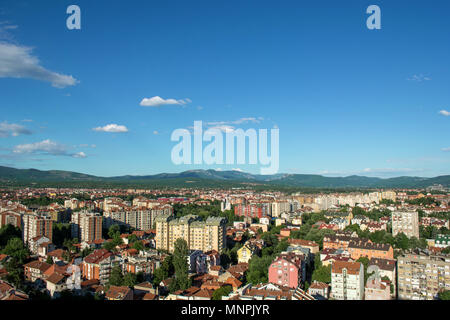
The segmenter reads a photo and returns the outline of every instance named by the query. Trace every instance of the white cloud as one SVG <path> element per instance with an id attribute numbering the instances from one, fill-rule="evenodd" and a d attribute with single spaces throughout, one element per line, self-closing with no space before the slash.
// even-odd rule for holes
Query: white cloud
<path id="1" fill-rule="evenodd" d="M 414 75 L 411 77 L 406 79 L 408 80 L 411 81 L 423 82 L 421 81 L 429 81 L 432 79 L 429 77 L 427 77 L 422 74 L 417 75 L 416 74 Z"/>
<path id="2" fill-rule="evenodd" d="M 0 78 L 28 78 L 43 81 L 50 82 L 53 87 L 60 88 L 76 85 L 79 81 L 70 75 L 65 75 L 48 70 L 41 66 L 38 58 L 32 55 L 32 48 L 26 47 L 4 42 L 0 42 Z"/>
<path id="3" fill-rule="evenodd" d="M 21 134 L 25 134 L 27 135 L 31 134 L 31 131 L 21 125 L 12 123 L 9 123 L 5 121 L 0 123 L 0 137 L 7 137 L 11 135 L 13 136 L 17 136 Z"/>
<path id="4" fill-rule="evenodd" d="M 230 132 L 230 133 L 234 131 L 235 129 L 235 127 L 227 125 L 220 125 L 218 126 L 214 126 L 207 128 L 210 129 L 216 129 L 221 131 L 225 133 Z"/>
<path id="5" fill-rule="evenodd" d="M 40 142 L 25 144 L 18 145 L 13 148 L 13 153 L 18 154 L 44 154 L 62 156 L 69 156 L 79 158 L 85 158 L 86 156 L 85 152 L 71 153 L 68 152 L 66 146 L 57 142 L 48 139 Z"/>
<path id="6" fill-rule="evenodd" d="M 99 127 L 93 128 L 94 131 L 103 132 L 117 133 L 121 133 L 128 132 L 128 128 L 126 126 L 115 124 L 109 124 L 102 127 Z"/>
<path id="7" fill-rule="evenodd" d="M 193 101 L 187 98 L 183 100 L 182 99 L 178 100 L 174 99 L 164 99 L 158 96 L 156 96 L 149 98 L 145 98 L 140 102 L 140 106 L 151 107 L 159 107 L 165 105 L 184 105 Z"/>
<path id="8" fill-rule="evenodd" d="M 158 135 L 160 133 L 156 130 L 154 130 L 153 133 L 154 135 Z"/>
<path id="9" fill-rule="evenodd" d="M 261 117 L 256 118 L 254 117 L 245 117 L 247 118 L 242 118 L 232 121 L 220 121 L 210 122 L 206 122 L 206 125 L 214 126 L 221 125 L 230 125 L 232 124 L 237 125 L 251 122 L 252 123 L 260 123 L 260 122 L 265 119 Z"/>
<path id="10" fill-rule="evenodd" d="M 87 157 L 85 153 L 83 152 L 80 152 L 73 154 L 72 157 L 77 158 L 85 158 Z"/>
<path id="11" fill-rule="evenodd" d="M 448 148 L 442 148 L 441 150 L 445 152 L 450 152 L 450 147 L 446 147 Z"/>
<path id="12" fill-rule="evenodd" d="M 0 39 L 12 41 L 10 40 L 13 40 L 13 36 L 10 32 L 10 30 L 14 30 L 18 28 L 18 26 L 16 25 L 11 24 L 9 21 L 0 21 Z"/>
<path id="13" fill-rule="evenodd" d="M 450 112 L 446 110 L 442 110 L 438 112 L 440 113 L 439 114 L 446 116 L 450 116 Z"/>

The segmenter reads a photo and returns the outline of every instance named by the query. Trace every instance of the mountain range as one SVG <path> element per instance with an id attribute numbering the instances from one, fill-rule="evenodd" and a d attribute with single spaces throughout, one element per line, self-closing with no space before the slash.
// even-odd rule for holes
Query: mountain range
<path id="1" fill-rule="evenodd" d="M 111 177 L 103 177 L 68 171 L 54 170 L 45 171 L 34 169 L 22 169 L 0 166 L 0 185 L 7 186 L 39 185 L 52 186 L 97 186 L 138 185 L 183 187 L 187 186 L 224 187 L 251 185 L 286 187 L 333 188 L 424 188 L 438 183 L 446 187 L 450 187 L 450 175 L 446 175 L 430 178 L 405 176 L 390 178 L 381 178 L 352 175 L 344 177 L 329 177 L 313 174 L 287 174 L 265 175 L 252 174 L 240 171 L 194 170 L 185 171 L 180 173 L 164 173 L 140 176 L 130 175 Z"/>

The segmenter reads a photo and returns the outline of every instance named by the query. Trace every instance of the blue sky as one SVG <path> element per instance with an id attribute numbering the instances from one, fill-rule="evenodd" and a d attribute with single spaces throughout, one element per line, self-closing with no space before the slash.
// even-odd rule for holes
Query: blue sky
<path id="1" fill-rule="evenodd" d="M 171 161 L 171 151 L 175 144 L 169 138 L 174 129 L 192 127 L 195 120 L 238 128 L 280 128 L 280 173 L 313 173 L 344 176 L 353 174 L 385 177 L 405 175 L 430 176 L 450 174 L 450 61 L 449 1 L 370 1 L 358 0 L 336 1 L 222 1 L 215 0 L 105 1 L 39 1 L 1 0 L 0 6 L 0 165 L 28 168 L 68 170 L 104 176 L 174 172 L 202 168 L 236 169 L 258 173 L 260 165 L 174 165 Z M 369 30 L 366 26 L 366 7 L 376 3 L 381 9 L 382 30 Z M 66 8 L 75 3 L 81 8 L 81 30 L 68 30 Z M 143 98 L 161 97 L 174 103 L 156 107 L 139 105 Z"/>

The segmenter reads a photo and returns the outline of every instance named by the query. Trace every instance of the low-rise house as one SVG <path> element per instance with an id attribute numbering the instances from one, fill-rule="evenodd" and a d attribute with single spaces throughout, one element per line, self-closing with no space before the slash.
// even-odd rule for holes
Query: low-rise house
<path id="1" fill-rule="evenodd" d="M 37 251 L 38 256 L 43 259 L 46 258 L 49 253 L 55 250 L 56 247 L 55 246 L 52 242 L 44 242 L 39 244 Z"/>
<path id="2" fill-rule="evenodd" d="M 308 289 L 308 294 L 309 294 L 314 297 L 318 300 L 328 299 L 330 291 L 329 289 L 329 285 L 323 282 L 316 281 L 314 280 Z"/>
<path id="3" fill-rule="evenodd" d="M 315 254 L 319 252 L 319 244 L 313 241 L 300 239 L 288 239 L 288 243 L 291 245 L 304 247 L 310 249 L 311 254 Z"/>
<path id="4" fill-rule="evenodd" d="M 253 257 L 255 253 L 256 255 L 257 249 L 255 246 L 248 245 L 250 244 L 247 241 L 241 248 L 237 250 L 238 262 L 239 263 L 248 263 L 252 257 Z"/>
<path id="5" fill-rule="evenodd" d="M 39 279 L 43 279 L 44 277 L 44 272 L 51 267 L 51 265 L 44 262 L 38 260 L 34 260 L 24 265 L 24 275 L 26 279 L 32 282 L 34 282 L 38 280 Z"/>
<path id="6" fill-rule="evenodd" d="M 57 249 L 48 253 L 47 256 L 51 257 L 51 258 L 54 264 L 55 263 L 59 262 L 63 262 L 65 261 L 64 257 L 66 253 L 67 255 L 67 251 L 62 249 Z"/>
<path id="7" fill-rule="evenodd" d="M 392 284 L 394 288 L 393 292 L 393 296 L 395 296 L 396 288 L 396 260 L 389 259 L 373 258 L 369 260 L 369 262 L 368 267 L 375 266 L 375 264 L 378 268 L 378 272 L 381 278 L 387 277 L 390 281 Z"/>
<path id="8" fill-rule="evenodd" d="M 365 300 L 389 300 L 391 299 L 390 288 L 390 283 L 388 282 L 382 281 L 378 279 L 369 279 L 366 284 L 365 289 Z"/>
<path id="9" fill-rule="evenodd" d="M 7 282 L 0 280 L 0 300 L 15 300 L 19 301 L 28 300 L 29 296 L 23 292 L 15 289 L 14 287 Z"/>
<path id="10" fill-rule="evenodd" d="M 155 295 L 155 297 L 158 293 L 158 291 L 157 287 L 154 287 L 153 284 L 147 281 L 136 285 L 133 287 L 134 293 L 135 296 L 140 297 L 145 295 L 149 293 Z"/>
<path id="11" fill-rule="evenodd" d="M 105 294 L 105 298 L 108 300 L 133 300 L 133 290 L 126 286 L 110 286 L 109 290 L 107 290 Z"/>
<path id="12" fill-rule="evenodd" d="M 58 297 L 59 295 L 62 291 L 67 289 L 66 281 L 67 277 L 64 275 L 57 272 L 55 272 L 49 276 L 46 280 L 46 287 L 51 297 Z"/>
<path id="13" fill-rule="evenodd" d="M 30 250 L 33 254 L 38 254 L 40 245 L 43 244 L 48 244 L 52 243 L 51 239 L 45 236 L 37 236 L 32 238 L 31 238 L 28 243 L 28 246 Z"/>
<path id="14" fill-rule="evenodd" d="M 266 284 L 262 284 L 256 285 L 248 284 L 235 292 L 231 293 L 227 296 L 222 297 L 222 300 L 316 300 L 312 296 L 308 294 L 299 288 L 292 288 L 271 283 Z"/>

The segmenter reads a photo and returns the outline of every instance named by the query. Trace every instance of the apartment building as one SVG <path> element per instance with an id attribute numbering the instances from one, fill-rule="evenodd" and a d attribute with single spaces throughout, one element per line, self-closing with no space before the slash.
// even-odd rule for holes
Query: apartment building
<path id="1" fill-rule="evenodd" d="M 418 213 L 413 211 L 409 212 L 398 211 L 394 211 L 392 214 L 392 231 L 393 237 L 402 232 L 409 238 L 414 237 L 419 238 L 419 222 Z"/>
<path id="2" fill-rule="evenodd" d="M 52 240 L 53 231 L 52 230 L 53 222 L 50 217 L 45 215 L 29 214 L 25 214 L 22 218 L 22 238 L 24 243 L 28 245 L 30 243 L 31 239 L 35 238 L 39 236 L 43 236 L 47 237 L 51 242 Z"/>
<path id="3" fill-rule="evenodd" d="M 271 207 L 272 207 L 270 203 L 260 203 L 258 204 L 252 204 L 244 205 L 240 204 L 235 206 L 234 209 L 236 217 L 237 216 L 242 216 L 252 218 L 260 218 L 268 216 L 272 215 L 271 214 Z"/>
<path id="4" fill-rule="evenodd" d="M 10 224 L 16 227 L 20 228 L 22 224 L 22 215 L 18 212 L 16 212 L 11 210 L 7 210 L 0 213 L 0 228 L 9 224 Z"/>
<path id="5" fill-rule="evenodd" d="M 100 214 L 96 213 L 80 212 L 76 212 L 72 214 L 71 223 L 71 233 L 73 238 L 78 238 L 82 242 L 91 242 L 97 240 L 102 239 L 102 222 L 103 218 Z"/>
<path id="6" fill-rule="evenodd" d="M 352 259 L 356 260 L 362 257 L 366 257 L 370 259 L 374 258 L 387 259 L 393 259 L 394 255 L 392 246 L 388 244 L 382 244 L 374 243 L 369 240 L 365 239 L 361 239 L 357 237 L 347 236 L 330 235 L 326 235 L 323 240 L 323 249 L 342 249 L 348 251 Z"/>
<path id="7" fill-rule="evenodd" d="M 363 300 L 365 287 L 364 286 L 364 268 L 362 264 L 358 262 L 335 261 L 332 265 L 331 276 L 332 283 L 331 296 L 333 299 L 340 300 Z"/>
<path id="8" fill-rule="evenodd" d="M 220 252 L 226 247 L 226 219 L 219 217 L 208 217 L 206 221 L 201 221 L 199 217 L 194 215 L 188 215 L 176 219 L 171 215 L 164 214 L 156 217 L 155 221 L 156 223 L 156 248 L 173 252 L 176 240 L 180 238 L 184 239 L 187 243 L 190 250 L 200 250 L 204 252 L 214 250 Z"/>
<path id="9" fill-rule="evenodd" d="M 145 207 L 138 207 L 126 208 L 122 210 L 112 208 L 107 212 L 104 213 L 105 221 L 104 222 L 106 227 L 109 227 L 114 224 L 123 225 L 134 228 L 137 230 L 149 230 L 153 228 L 154 223 L 157 216 L 165 214 L 173 214 L 173 209 L 171 205 L 162 205 L 160 206 L 154 206 L 148 209 Z"/>
<path id="10" fill-rule="evenodd" d="M 289 212 L 293 211 L 292 210 L 292 206 L 290 202 L 288 201 L 276 201 L 271 204 L 272 208 L 271 207 L 272 216 L 275 217 L 280 217 L 282 213 Z"/>
<path id="11" fill-rule="evenodd" d="M 111 271 L 114 266 L 119 265 L 119 258 L 109 251 L 105 249 L 98 249 L 93 252 L 89 255 L 85 257 L 84 261 L 82 262 L 81 267 L 82 275 L 84 279 L 89 280 L 95 279 L 100 281 L 100 283 L 105 284 L 109 279 Z"/>
<path id="12" fill-rule="evenodd" d="M 435 255 L 423 251 L 415 253 L 408 253 L 399 257 L 397 262 L 398 286 L 398 298 L 404 300 L 430 300 L 435 299 L 438 293 L 442 290 L 450 290 L 450 255 Z"/>
<path id="13" fill-rule="evenodd" d="M 387 259 L 394 259 L 394 254 L 393 249 L 391 245 L 387 244 L 374 243 L 369 240 L 363 239 L 358 238 L 349 242 L 347 249 L 350 254 L 351 258 L 355 260 L 359 259 L 361 257 L 366 257 L 370 259 L 374 258 Z"/>
<path id="14" fill-rule="evenodd" d="M 279 255 L 272 263 L 269 267 L 268 276 L 269 283 L 277 284 L 278 285 L 292 288 L 296 288 L 301 285 L 305 275 L 305 261 L 304 256 L 296 254 L 292 252 L 286 252 Z"/>

